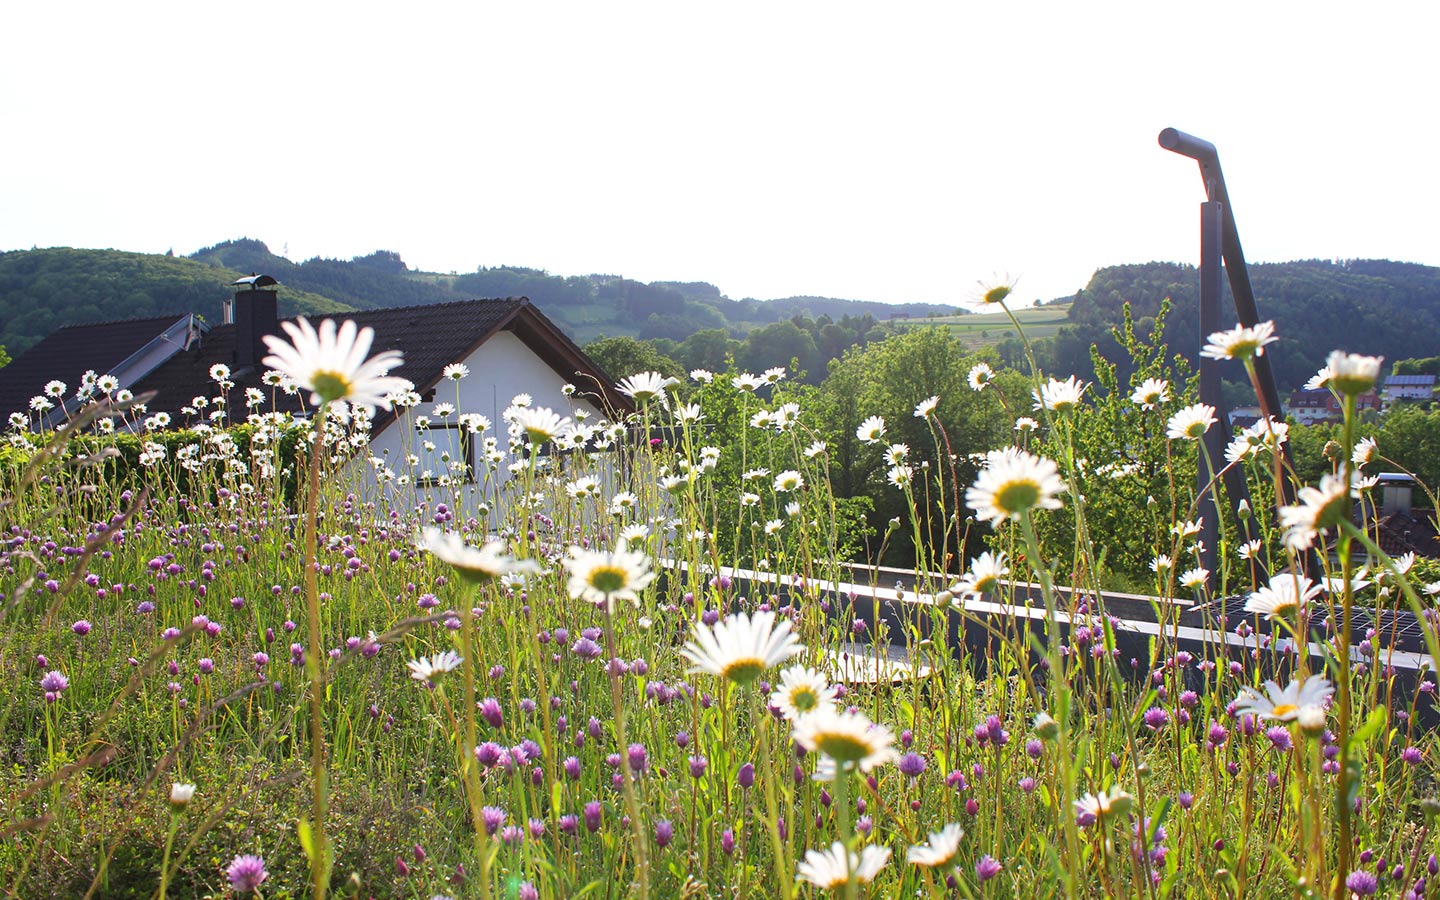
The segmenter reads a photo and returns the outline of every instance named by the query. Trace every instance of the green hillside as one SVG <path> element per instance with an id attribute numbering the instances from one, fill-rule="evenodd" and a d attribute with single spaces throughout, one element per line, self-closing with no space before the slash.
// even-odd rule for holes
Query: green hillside
<path id="1" fill-rule="evenodd" d="M 71 324 L 139 318 L 194 311 L 218 323 L 223 299 L 235 292 L 231 283 L 243 274 L 240 270 L 215 267 L 191 259 L 108 250 L 56 248 L 0 253 L 0 343 L 15 357 L 56 329 Z M 342 312 L 352 307 L 323 296 L 285 285 L 280 288 L 279 303 L 283 314 Z"/>
<path id="2" fill-rule="evenodd" d="M 926 325 L 931 324 L 944 325 L 972 350 L 999 344 L 1007 339 L 1018 338 L 1018 333 L 1009 316 L 1003 312 L 989 312 L 955 316 L 894 318 L 887 320 L 892 324 Z M 1041 340 L 1054 337 L 1064 325 L 1069 323 L 1070 303 L 1053 303 L 1045 305 L 1014 310 L 1015 317 L 1031 340 Z"/>
<path id="3" fill-rule="evenodd" d="M 1323 364 L 1328 353 L 1336 348 L 1394 359 L 1433 356 L 1440 352 L 1440 268 L 1385 260 L 1309 261 L 1252 264 L 1248 267 L 1261 319 L 1274 320 L 1279 341 L 1266 350 L 1282 392 L 1298 387 Z M 1147 318 L 1155 315 L 1163 299 L 1170 297 L 1175 308 L 1167 320 L 1165 336 L 1171 348 L 1196 360 L 1203 339 L 1198 325 L 1198 273 L 1194 266 L 1169 263 L 1149 263 L 1101 268 L 1070 304 L 1069 323 L 1058 331 L 1046 352 L 1048 367 L 1059 372 L 1082 373 L 1090 371 L 1090 345 L 1097 342 L 1110 358 L 1117 358 L 1108 330 L 1121 320 L 1123 304 L 1130 303 L 1142 330 L 1148 331 Z M 1236 317 L 1227 286 L 1222 308 L 1222 327 L 1232 327 Z M 1015 357 L 1018 348 L 1002 346 L 1002 356 Z"/>

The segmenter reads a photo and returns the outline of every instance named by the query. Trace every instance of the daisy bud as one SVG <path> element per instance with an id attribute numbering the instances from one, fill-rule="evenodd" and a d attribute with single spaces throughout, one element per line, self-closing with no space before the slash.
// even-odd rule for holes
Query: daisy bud
<path id="1" fill-rule="evenodd" d="M 172 810 L 178 813 L 184 812 L 192 800 L 196 788 L 195 784 L 181 783 L 173 783 L 171 789 L 169 800 Z"/>

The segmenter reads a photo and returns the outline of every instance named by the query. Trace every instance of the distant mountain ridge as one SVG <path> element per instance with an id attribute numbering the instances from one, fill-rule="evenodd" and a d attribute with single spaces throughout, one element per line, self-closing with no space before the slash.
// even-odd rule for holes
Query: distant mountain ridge
<path id="1" fill-rule="evenodd" d="M 232 293 L 231 281 L 254 272 L 278 278 L 282 314 L 335 314 L 351 310 L 427 304 L 485 297 L 526 296 L 581 344 L 603 335 L 681 340 L 699 330 L 721 328 L 734 335 L 799 314 L 841 316 L 954 313 L 954 307 L 920 304 L 893 306 L 877 302 L 805 297 L 770 301 L 728 299 L 716 286 L 700 282 L 661 282 L 647 284 L 612 275 L 558 276 L 536 269 L 517 267 L 482 268 L 472 273 L 449 275 L 412 271 L 398 253 L 383 250 L 349 260 L 316 258 L 298 263 L 275 254 L 261 241 L 242 238 L 205 248 L 187 257 L 108 250 L 54 248 L 0 252 L 0 343 L 13 356 L 28 349 L 46 335 L 66 325 L 193 311 L 218 323 L 221 300 Z"/>

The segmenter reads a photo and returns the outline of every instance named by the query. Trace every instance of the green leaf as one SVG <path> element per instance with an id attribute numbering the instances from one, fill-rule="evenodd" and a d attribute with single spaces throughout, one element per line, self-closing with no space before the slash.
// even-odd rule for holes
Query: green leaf
<path id="1" fill-rule="evenodd" d="M 1386 709 L 1382 706 L 1378 706 L 1371 711 L 1366 721 L 1352 736 L 1350 740 L 1350 747 L 1352 752 L 1366 743 L 1383 728 L 1386 720 Z"/>
<path id="2" fill-rule="evenodd" d="M 297 823 L 297 832 L 301 845 L 307 859 L 313 862 L 314 858 L 314 841 L 312 831 L 308 820 L 302 817 Z"/>

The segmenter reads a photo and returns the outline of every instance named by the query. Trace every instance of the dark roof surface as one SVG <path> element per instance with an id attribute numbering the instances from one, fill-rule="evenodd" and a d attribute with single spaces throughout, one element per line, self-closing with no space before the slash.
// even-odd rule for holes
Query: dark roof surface
<path id="1" fill-rule="evenodd" d="M 6 416 L 15 411 L 28 412 L 30 398 L 43 392 L 44 384 L 57 379 L 66 383 L 68 389 L 67 398 L 74 396 L 84 372 L 94 370 L 97 375 L 105 375 L 135 352 L 157 337 L 185 314 L 175 313 L 167 316 L 69 326 L 57 330 L 0 370 L 0 415 Z"/>
<path id="2" fill-rule="evenodd" d="M 614 392 L 612 382 L 567 337 L 524 298 L 474 300 L 350 312 L 343 316 L 376 331 L 370 355 L 391 348 L 403 352 L 403 364 L 389 373 L 412 381 L 422 396 L 442 379 L 444 366 L 467 359 L 481 343 L 503 328 L 515 332 L 534 352 L 569 380 L 584 372 L 599 377 L 607 387 L 606 404 L 628 409 L 627 398 Z M 277 392 L 261 383 L 264 366 L 244 372 L 235 368 L 237 334 L 235 325 L 214 325 L 197 347 L 178 353 L 136 385 L 135 390 L 156 391 L 148 411 L 170 413 L 178 425 L 187 420 L 179 411 L 198 395 L 213 396 L 217 389 L 208 371 L 218 362 L 231 367 L 234 384 L 230 398 L 232 419 L 244 419 L 244 390 L 252 386 L 263 391 L 267 399 L 264 409 L 299 409 L 295 399 L 279 395 L 273 405 L 269 399 Z M 377 432 L 387 424 L 392 414 L 380 410 L 373 425 Z"/>
<path id="3" fill-rule="evenodd" d="M 1435 374 L 1422 374 L 1418 375 L 1389 375 L 1385 381 L 1385 386 L 1427 386 L 1434 385 L 1437 381 Z"/>

